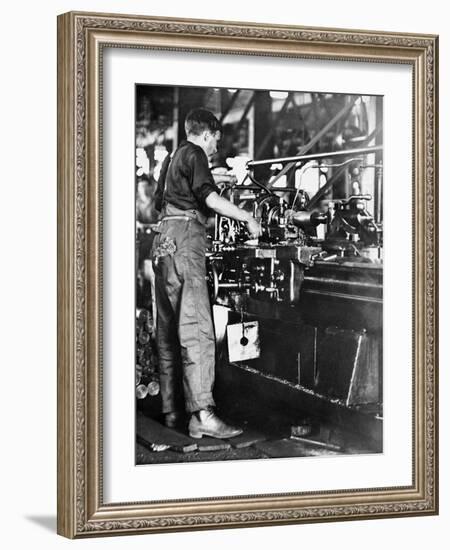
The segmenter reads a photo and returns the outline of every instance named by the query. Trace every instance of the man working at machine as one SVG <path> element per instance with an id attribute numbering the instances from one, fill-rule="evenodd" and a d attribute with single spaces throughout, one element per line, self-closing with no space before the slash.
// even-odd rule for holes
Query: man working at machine
<path id="1" fill-rule="evenodd" d="M 220 438 L 229 438 L 239 435 L 243 430 L 228 425 L 215 414 L 212 392 L 215 372 L 215 338 L 206 279 L 205 253 L 206 249 L 206 231 L 205 226 L 209 209 L 221 215 L 246 223 L 251 237 L 258 237 L 261 233 L 259 224 L 249 213 L 221 197 L 208 165 L 208 160 L 217 150 L 217 144 L 221 136 L 221 125 L 213 113 L 204 109 L 194 109 L 186 116 L 185 129 L 187 138 L 163 164 L 155 197 L 156 209 L 162 212 L 152 252 L 155 275 L 155 288 L 157 312 L 157 340 L 163 413 L 167 427 L 174 427 L 180 419 L 176 393 L 177 367 L 181 360 L 185 409 L 190 414 L 189 433 L 191 437 L 200 438 L 204 435 Z"/>

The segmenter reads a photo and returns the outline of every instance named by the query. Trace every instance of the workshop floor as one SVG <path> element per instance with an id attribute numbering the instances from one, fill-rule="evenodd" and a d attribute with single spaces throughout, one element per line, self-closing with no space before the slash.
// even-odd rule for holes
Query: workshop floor
<path id="1" fill-rule="evenodd" d="M 263 453 L 252 447 L 237 449 L 231 447 L 225 450 L 202 452 L 198 451 L 194 451 L 186 453 L 182 453 L 170 450 L 155 452 L 138 443 L 136 445 L 136 465 L 152 464 L 190 462 L 198 462 L 254 459 L 267 458 Z"/>
<path id="2" fill-rule="evenodd" d="M 382 451 L 382 445 L 372 445 L 367 438 L 361 437 L 361 429 L 358 424 L 348 421 L 344 424 L 338 415 L 329 416 L 329 421 L 325 421 L 318 408 L 313 414 L 311 406 L 307 414 L 283 401 L 283 406 L 275 406 L 275 399 L 271 401 L 270 408 L 267 401 L 247 398 L 251 395 L 250 386 L 246 391 L 245 380 L 240 379 L 217 384 L 216 397 L 216 411 L 219 417 L 228 423 L 243 428 L 243 434 L 228 440 L 220 440 L 208 437 L 193 439 L 188 436 L 188 418 L 183 419 L 176 429 L 169 429 L 164 426 L 161 410 L 160 396 L 137 401 L 136 422 L 136 465 L 164 463 L 199 462 L 317 456 L 318 457 L 357 454 L 371 454 Z M 240 388 L 240 392 L 218 391 L 221 387 L 230 387 L 231 383 Z M 302 403 L 301 396 L 296 394 L 297 402 Z M 357 415 L 359 419 L 366 415 L 361 411 Z M 367 417 L 374 416 L 367 413 Z"/>
<path id="3" fill-rule="evenodd" d="M 164 463 L 198 462 L 298 457 L 323 456 L 332 456 L 359 453 L 370 453 L 374 451 L 355 447 L 344 438 L 342 433 L 329 426 L 315 425 L 310 434 L 303 436 L 292 436 L 293 427 L 277 419 L 266 423 L 262 429 L 260 423 L 256 429 L 252 417 L 239 423 L 244 430 L 242 435 L 228 440 L 219 440 L 211 438 L 193 439 L 189 437 L 185 426 L 172 430 L 163 426 L 160 420 L 148 417 L 143 412 L 137 411 L 136 465 Z"/>

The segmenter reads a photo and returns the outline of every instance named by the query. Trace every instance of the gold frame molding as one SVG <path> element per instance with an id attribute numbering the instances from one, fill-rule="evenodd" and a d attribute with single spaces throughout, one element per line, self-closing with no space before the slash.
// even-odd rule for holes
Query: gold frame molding
<path id="1" fill-rule="evenodd" d="M 245 23 L 71 12 L 58 16 L 58 514 L 57 529 L 59 534 L 72 538 L 93 536 L 238 527 L 438 514 L 438 394 L 437 269 L 438 237 L 437 190 L 438 36 Z M 414 197 L 413 234 L 414 263 L 413 274 L 413 393 L 414 399 L 413 436 L 413 482 L 412 486 L 338 491 L 132 503 L 104 504 L 102 498 L 102 216 L 101 105 L 99 91 L 102 84 L 102 47 L 120 47 L 295 57 L 409 64 L 413 70 L 413 189 Z"/>

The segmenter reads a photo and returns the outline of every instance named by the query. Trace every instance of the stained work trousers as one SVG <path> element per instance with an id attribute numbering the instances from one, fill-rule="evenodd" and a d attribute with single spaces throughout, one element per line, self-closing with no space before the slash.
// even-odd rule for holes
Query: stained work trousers
<path id="1" fill-rule="evenodd" d="M 205 251 L 206 247 L 206 228 L 194 218 L 174 219 L 169 218 L 161 221 L 154 241 L 152 254 L 155 277 L 155 290 L 157 313 L 157 324 L 156 335 L 159 354 L 160 382 L 162 401 L 162 413 L 175 412 L 179 398 L 176 394 L 178 371 L 181 363 L 185 408 L 189 413 L 215 404 L 212 395 L 215 365 L 215 338 L 206 279 Z"/>

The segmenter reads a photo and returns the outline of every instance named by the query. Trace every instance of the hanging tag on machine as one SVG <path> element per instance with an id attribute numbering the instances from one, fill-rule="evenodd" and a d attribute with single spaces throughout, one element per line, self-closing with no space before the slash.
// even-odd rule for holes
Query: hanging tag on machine
<path id="1" fill-rule="evenodd" d="M 249 322 L 244 322 L 227 326 L 227 334 L 229 361 L 233 362 L 253 359 L 257 359 L 260 355 L 259 326 L 257 321 L 253 321 Z"/>

